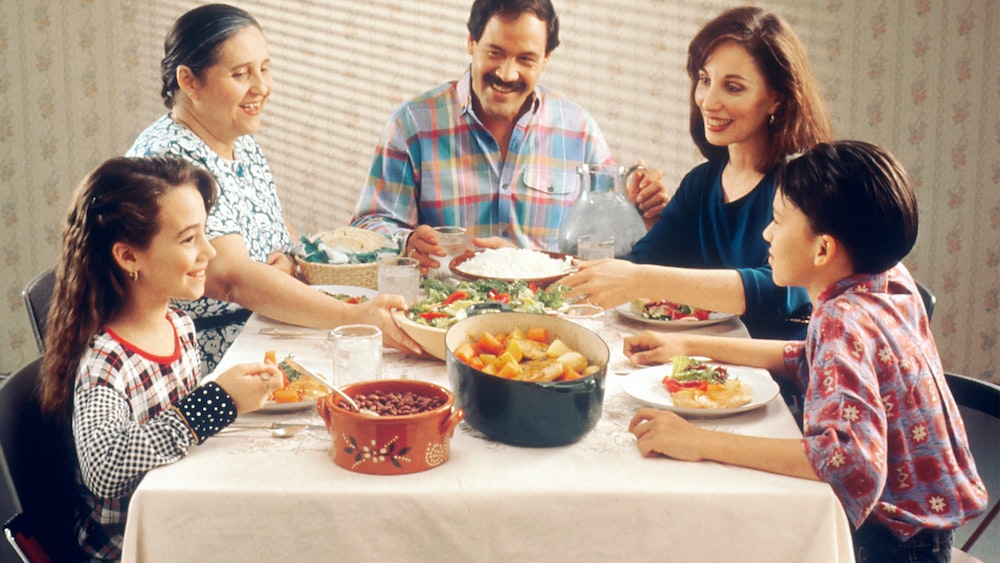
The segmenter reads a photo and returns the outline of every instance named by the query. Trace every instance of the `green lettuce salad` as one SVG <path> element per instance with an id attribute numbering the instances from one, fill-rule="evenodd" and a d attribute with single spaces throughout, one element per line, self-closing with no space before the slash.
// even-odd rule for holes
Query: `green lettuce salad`
<path id="1" fill-rule="evenodd" d="M 422 280 L 421 286 L 427 294 L 426 298 L 411 305 L 407 316 L 411 321 L 438 328 L 447 328 L 459 320 L 465 318 L 465 310 L 472 305 L 484 303 L 506 303 L 516 312 L 543 314 L 558 310 L 564 306 L 564 295 L 571 289 L 567 286 L 557 283 L 541 288 L 532 283 L 521 280 L 512 282 L 486 279 L 451 283 L 431 278 Z"/>

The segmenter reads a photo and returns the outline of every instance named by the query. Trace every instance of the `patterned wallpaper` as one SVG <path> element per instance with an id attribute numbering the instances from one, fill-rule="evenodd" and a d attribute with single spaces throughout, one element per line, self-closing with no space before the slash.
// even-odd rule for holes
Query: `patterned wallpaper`
<path id="1" fill-rule="evenodd" d="M 1000 46 L 1000 4 L 991 0 L 780 0 L 756 3 L 785 15 L 804 41 L 834 119 L 837 137 L 863 139 L 884 145 L 901 159 L 917 185 L 922 231 L 907 264 L 937 294 L 938 304 L 932 324 L 946 369 L 1000 382 L 997 312 L 1000 307 L 1000 113 L 1000 80 L 991 67 Z M 165 32 L 174 18 L 197 3 L 187 0 L 0 0 L 0 361 L 0 374 L 12 371 L 37 354 L 20 295 L 25 282 L 57 259 L 59 231 L 72 188 L 89 169 L 107 157 L 121 154 L 146 125 L 165 111 L 159 100 L 158 64 Z M 259 17 L 271 44 L 276 87 L 260 139 L 271 161 L 289 221 L 303 234 L 346 223 L 376 140 L 389 111 L 404 100 L 460 73 L 468 61 L 465 47 L 468 0 L 257 0 L 238 3 Z M 701 0 L 555 0 L 563 22 L 562 41 L 542 81 L 574 97 L 594 113 L 617 156 L 625 162 L 640 158 L 662 169 L 673 184 L 700 159 L 687 135 L 687 79 L 684 72 L 685 45 L 701 23 L 736 2 Z"/>

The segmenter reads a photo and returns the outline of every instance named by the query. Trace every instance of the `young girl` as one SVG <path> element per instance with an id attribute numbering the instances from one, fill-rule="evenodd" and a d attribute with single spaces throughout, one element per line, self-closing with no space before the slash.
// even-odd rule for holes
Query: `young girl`
<path id="1" fill-rule="evenodd" d="M 803 439 L 785 440 L 740 436 L 699 428 L 670 413 L 641 408 L 629 426 L 643 455 L 660 454 L 684 460 L 712 460 L 830 483 L 855 527 L 855 551 L 858 562 L 949 561 L 953 529 L 982 512 L 987 502 L 986 488 L 977 473 L 959 411 L 949 391 L 923 303 L 912 277 L 900 261 L 911 249 L 917 236 L 917 207 L 914 193 L 900 165 L 887 152 L 865 142 L 824 143 L 782 165 L 778 172 L 772 222 L 764 232 L 776 284 L 805 286 L 815 307 L 804 343 L 643 333 L 625 340 L 625 354 L 636 363 L 662 362 L 677 354 L 709 356 L 719 361 L 761 367 L 794 380 L 805 393 Z"/>
<path id="2" fill-rule="evenodd" d="M 271 387 L 271 378 L 281 378 L 274 365 L 240 364 L 199 387 L 201 360 L 191 319 L 171 305 L 171 299 L 196 299 L 204 293 L 206 264 L 216 254 L 204 235 L 205 220 L 216 191 L 210 174 L 182 161 L 162 158 L 116 158 L 103 163 L 78 186 L 64 227 L 62 251 L 48 323 L 43 370 L 42 407 L 49 416 L 71 423 L 85 512 L 78 516 L 78 540 L 89 558 L 119 559 L 128 500 L 146 471 L 182 458 L 193 444 L 198 444 L 231 423 L 238 414 L 263 407 Z"/>

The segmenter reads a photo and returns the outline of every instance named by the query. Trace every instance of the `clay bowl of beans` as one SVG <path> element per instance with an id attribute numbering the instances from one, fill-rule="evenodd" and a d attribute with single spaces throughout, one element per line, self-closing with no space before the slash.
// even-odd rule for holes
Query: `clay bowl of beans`
<path id="1" fill-rule="evenodd" d="M 380 475 L 395 475 L 419 472 L 439 466 L 450 458 L 450 441 L 458 424 L 464 417 L 464 410 L 455 407 L 455 396 L 443 387 L 431 383 L 414 380 L 380 380 L 352 383 L 340 389 L 361 407 L 362 412 L 357 412 L 335 393 L 318 400 L 317 407 L 331 437 L 331 456 L 335 464 L 355 472 Z"/>
<path id="2" fill-rule="evenodd" d="M 470 317 L 451 326 L 446 335 L 447 366 L 451 387 L 466 415 L 466 423 L 492 440 L 518 446 L 537 447 L 561 446 L 578 441 L 595 427 L 602 414 L 606 370 L 610 351 L 599 335 L 577 324 L 557 317 L 522 313 L 504 312 Z"/>

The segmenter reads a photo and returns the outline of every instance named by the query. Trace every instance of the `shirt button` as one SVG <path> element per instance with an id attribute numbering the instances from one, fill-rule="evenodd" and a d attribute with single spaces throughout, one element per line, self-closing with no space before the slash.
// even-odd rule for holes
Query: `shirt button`
<path id="1" fill-rule="evenodd" d="M 509 232 L 505 230 L 501 232 L 501 236 L 504 238 L 509 238 Z"/>
<path id="2" fill-rule="evenodd" d="M 503 184 L 502 185 L 502 189 L 506 191 L 507 190 L 509 189 L 509 184 L 505 183 Z"/>
<path id="3" fill-rule="evenodd" d="M 553 193 L 554 192 L 554 188 L 553 186 L 549 186 L 547 189 L 548 194 L 549 193 Z"/>

